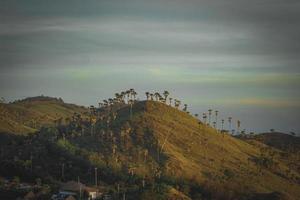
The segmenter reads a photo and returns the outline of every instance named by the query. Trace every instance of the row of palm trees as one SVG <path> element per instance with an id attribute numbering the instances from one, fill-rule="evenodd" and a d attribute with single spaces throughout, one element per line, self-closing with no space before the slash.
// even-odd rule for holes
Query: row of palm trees
<path id="1" fill-rule="evenodd" d="M 119 103 L 127 104 L 125 103 L 129 104 L 136 100 L 137 93 L 132 87 L 131 89 L 124 91 L 119 92 L 121 93 L 115 93 L 115 97 L 113 98 L 106 99 L 101 102 L 98 103 L 99 108 L 110 106 L 116 104 L 121 104 Z"/>
<path id="2" fill-rule="evenodd" d="M 232 129 L 232 125 L 233 119 L 232 117 L 228 117 L 227 119 L 228 125 L 228 130 L 225 130 L 224 123 L 225 125 L 225 119 L 221 119 L 221 127 L 218 127 L 218 121 L 219 111 L 217 110 L 213 111 L 212 109 L 208 109 L 208 112 L 204 112 L 202 116 L 204 124 L 211 126 L 216 129 L 220 129 L 222 132 L 227 131 L 232 133 L 233 134 L 235 133 L 235 129 Z M 240 120 L 236 120 L 236 122 L 237 134 L 241 134 L 245 133 L 245 130 L 242 130 L 241 132 L 241 122 Z M 197 117 L 200 115 L 196 114 L 195 113 L 195 117 Z M 214 117 L 214 121 L 212 121 L 212 118 Z M 214 116 L 211 115 L 213 115 L 214 112 Z"/>
<path id="3" fill-rule="evenodd" d="M 238 134 L 245 133 L 245 129 L 241 131 L 241 121 L 236 119 L 236 130 L 232 129 L 233 121 L 232 117 L 227 117 L 228 127 L 227 131 L 224 126 L 225 124 L 225 119 L 221 119 L 221 127 L 218 127 L 219 121 L 219 111 L 217 110 L 208 109 L 208 111 L 203 113 L 202 117 L 204 124 L 212 127 L 223 132 L 230 132 L 233 134 L 237 133 Z M 115 93 L 115 97 L 113 98 L 106 99 L 99 103 L 99 108 L 104 108 L 109 107 L 116 104 L 129 104 L 131 107 L 130 112 L 130 116 L 132 116 L 132 106 L 137 99 L 137 93 L 132 87 L 131 89 L 123 91 L 119 93 Z M 148 101 L 157 101 L 179 109 L 182 104 L 180 100 L 170 97 L 169 91 L 165 90 L 162 94 L 158 92 L 145 92 L 147 102 Z M 182 110 L 188 113 L 187 109 L 188 105 L 184 103 Z M 95 113 L 97 108 L 90 106 L 91 112 Z M 195 113 L 195 117 L 199 118 L 199 115 Z"/>
<path id="4" fill-rule="evenodd" d="M 147 101 L 151 100 L 152 101 L 158 101 L 169 105 L 170 106 L 174 105 L 175 109 L 176 107 L 178 110 L 181 105 L 181 101 L 177 99 L 175 99 L 171 97 L 169 97 L 170 93 L 169 92 L 165 90 L 162 94 L 162 96 L 159 92 L 151 93 L 149 92 L 145 92 L 146 98 Z M 187 104 L 184 104 L 183 111 L 187 111 Z"/>
<path id="5" fill-rule="evenodd" d="M 169 92 L 168 91 L 164 91 L 162 95 L 158 92 L 153 93 L 147 92 L 145 92 L 147 102 L 148 100 L 152 100 L 153 102 L 153 100 L 158 101 L 165 103 L 167 102 L 167 97 L 169 96 Z M 171 97 L 171 101 L 169 98 L 170 105 L 172 100 L 172 99 Z"/>

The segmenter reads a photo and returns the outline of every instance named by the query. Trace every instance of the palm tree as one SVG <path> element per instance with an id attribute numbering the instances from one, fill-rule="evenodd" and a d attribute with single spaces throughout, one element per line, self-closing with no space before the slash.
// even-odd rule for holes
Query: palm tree
<path id="1" fill-rule="evenodd" d="M 118 99 L 120 98 L 120 94 L 119 93 L 115 93 L 115 98 Z"/>
<path id="2" fill-rule="evenodd" d="M 103 102 L 105 107 L 108 106 L 108 101 L 107 100 L 103 100 Z"/>
<path id="3" fill-rule="evenodd" d="M 215 128 L 217 128 L 218 122 L 218 115 L 219 111 L 217 109 L 215 112 Z"/>
<path id="4" fill-rule="evenodd" d="M 207 114 L 205 113 L 203 113 L 203 119 L 205 126 L 207 122 L 206 123 L 207 119 Z"/>
<path id="5" fill-rule="evenodd" d="M 187 111 L 187 104 L 184 104 L 184 106 L 183 111 Z"/>
<path id="6" fill-rule="evenodd" d="M 147 101 L 149 100 L 149 97 L 150 93 L 149 92 L 145 92 Z"/>
<path id="7" fill-rule="evenodd" d="M 165 103 L 166 103 L 166 100 L 162 97 L 160 95 L 159 100 L 160 102 Z"/>
<path id="8" fill-rule="evenodd" d="M 224 129 L 224 124 L 225 120 L 223 118 L 221 121 L 222 127 L 221 131 L 225 130 Z"/>
<path id="9" fill-rule="evenodd" d="M 175 99 L 174 100 L 174 107 L 177 108 L 177 101 L 179 100 Z"/>
<path id="10" fill-rule="evenodd" d="M 214 120 L 213 125 L 213 127 L 216 128 L 216 122 Z"/>
<path id="11" fill-rule="evenodd" d="M 178 106 L 179 108 L 181 104 L 181 101 L 177 100 Z"/>
<path id="12" fill-rule="evenodd" d="M 235 133 L 235 129 L 230 130 L 232 131 L 232 135 L 236 134 Z"/>
<path id="13" fill-rule="evenodd" d="M 172 98 L 170 96 L 169 101 L 169 105 L 172 106 Z"/>
<path id="14" fill-rule="evenodd" d="M 212 109 L 210 109 L 208 110 L 209 118 L 209 126 L 211 122 L 211 119 Z"/>
<path id="15" fill-rule="evenodd" d="M 237 134 L 241 133 L 240 132 L 240 127 L 241 123 L 240 120 L 237 120 Z"/>
<path id="16" fill-rule="evenodd" d="M 121 98 L 123 102 L 126 94 L 126 92 L 122 91 L 121 94 Z"/>
<path id="17" fill-rule="evenodd" d="M 135 91 L 132 92 L 133 100 L 137 99 L 136 98 L 137 92 Z"/>
<path id="18" fill-rule="evenodd" d="M 231 129 L 231 127 L 232 117 L 228 117 L 228 124 L 229 122 L 228 126 L 229 124 L 228 131 L 232 130 Z"/>
<path id="19" fill-rule="evenodd" d="M 130 98 L 132 99 L 133 93 L 136 91 L 132 88 L 129 90 L 130 94 Z"/>
<path id="20" fill-rule="evenodd" d="M 126 91 L 127 99 L 127 103 L 128 103 L 130 95 L 130 90 L 128 90 Z"/>
<path id="21" fill-rule="evenodd" d="M 113 99 L 111 98 L 108 99 L 109 105 L 112 105 L 113 103 Z"/>
<path id="22" fill-rule="evenodd" d="M 160 95 L 157 91 L 154 95 L 157 102 L 159 99 Z"/>
<path id="23" fill-rule="evenodd" d="M 155 95 L 151 93 L 150 96 L 151 97 L 151 101 L 153 101 L 153 96 Z"/>
<path id="24" fill-rule="evenodd" d="M 166 101 L 168 96 L 169 96 L 169 92 L 168 91 L 164 91 L 163 94 L 165 98 L 165 102 Z"/>
<path id="25" fill-rule="evenodd" d="M 132 119 L 132 110 L 133 100 L 129 100 L 129 102 L 128 102 L 130 105 L 130 119 Z"/>

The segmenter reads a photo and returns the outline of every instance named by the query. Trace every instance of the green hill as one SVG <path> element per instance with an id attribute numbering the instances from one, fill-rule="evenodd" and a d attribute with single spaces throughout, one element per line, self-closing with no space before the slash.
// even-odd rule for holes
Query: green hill
<path id="1" fill-rule="evenodd" d="M 117 104 L 98 109 L 87 118 L 86 116 L 73 117 L 68 123 L 57 124 L 57 127 L 42 128 L 36 137 L 31 136 L 25 137 L 17 144 L 7 143 L 2 158 L 0 173 L 17 174 L 22 177 L 43 177 L 45 181 L 62 180 L 75 180 L 79 176 L 86 184 L 94 184 L 93 172 L 95 166 L 99 169 L 100 176 L 100 184 L 113 194 L 118 195 L 116 191 L 116 184 L 121 185 L 122 191 L 126 191 L 128 199 L 271 199 L 297 199 L 300 195 L 300 169 L 290 166 L 282 150 L 277 149 L 257 141 L 245 141 L 217 131 L 185 112 L 160 102 L 152 101 L 136 101 L 132 106 L 125 104 Z M 53 119 L 57 112 L 68 118 L 75 110 L 85 112 L 83 108 L 58 102 L 37 102 L 29 109 L 42 113 L 45 109 Z M 29 159 L 31 154 L 33 158 L 33 170 L 21 170 Z M 15 150 L 16 146 L 23 151 L 17 153 L 17 162 L 9 160 L 16 154 Z M 61 176 L 61 165 L 65 166 L 64 178 Z M 18 107 L 26 103 L 21 102 L 11 106 Z M 41 119 L 40 124 L 45 123 Z"/>
<path id="2" fill-rule="evenodd" d="M 66 104 L 60 99 L 49 97 L 40 96 L 36 97 L 32 97 L 21 100 L 11 103 L 0 103 L 0 133 L 6 133 L 23 134 L 35 132 L 37 130 L 46 125 L 53 125 L 56 121 L 57 123 L 60 119 L 64 119 L 72 116 L 74 112 L 84 114 L 82 113 L 88 112 L 86 108 L 72 104 Z"/>

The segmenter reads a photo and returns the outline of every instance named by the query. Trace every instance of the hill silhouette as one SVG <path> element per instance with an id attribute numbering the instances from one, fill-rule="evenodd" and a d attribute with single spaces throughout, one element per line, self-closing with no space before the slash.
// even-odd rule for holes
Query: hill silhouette
<path id="1" fill-rule="evenodd" d="M 152 100 L 142 101 L 133 101 L 129 104 L 123 103 L 117 103 L 96 109 L 92 107 L 89 116 L 84 108 L 59 101 L 31 101 L 17 102 L 16 105 L 5 105 L 6 109 L 23 109 L 30 113 L 26 118 L 42 116 L 34 113 L 46 110 L 50 117 L 46 121 L 40 120 L 41 128 L 35 135 L 23 136 L 9 140 L 4 146 L 6 151 L 2 155 L 0 173 L 8 175 L 17 174 L 23 178 L 41 177 L 49 182 L 73 180 L 78 176 L 88 184 L 94 184 L 93 170 L 96 166 L 100 173 L 100 183 L 115 195 L 120 195 L 116 191 L 116 184 L 122 185 L 122 191 L 127 193 L 129 199 L 292 199 L 297 199 L 300 195 L 300 174 L 298 165 L 290 166 L 291 161 L 298 162 L 294 157 L 286 158 L 286 154 L 280 149 L 276 149 L 257 140 L 244 140 L 233 137 L 225 132 L 221 132 L 204 123 L 188 113 L 161 102 Z M 57 116 L 71 118 L 65 122 L 43 127 L 42 124 L 53 120 Z M 21 170 L 32 155 L 34 159 L 32 169 Z M 17 155 L 18 162 L 11 160 L 15 152 L 16 147 L 21 151 Z M 66 166 L 63 178 L 60 171 L 61 166 Z M 11 144 L 11 140 L 20 142 Z"/>

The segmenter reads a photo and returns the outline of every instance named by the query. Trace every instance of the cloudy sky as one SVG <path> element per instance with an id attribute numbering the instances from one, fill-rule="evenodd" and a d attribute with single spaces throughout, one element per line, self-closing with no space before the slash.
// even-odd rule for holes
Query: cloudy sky
<path id="1" fill-rule="evenodd" d="M 65 101 L 85 105 L 96 104 L 101 99 L 106 98 L 123 89 L 134 88 L 141 93 L 139 97 L 144 99 L 144 92 L 169 90 L 173 96 L 188 104 L 192 113 L 203 113 L 209 108 L 218 109 L 222 118 L 231 116 L 242 121 L 242 126 L 249 131 L 264 131 L 274 127 L 276 130 L 300 132 L 300 2 L 291 0 L 228 0 L 224 1 L 198 0 L 56 0 L 47 1 L 41 0 L 0 0 L 0 95 L 10 101 L 21 98 L 43 94 L 50 96 L 62 97 Z"/>

